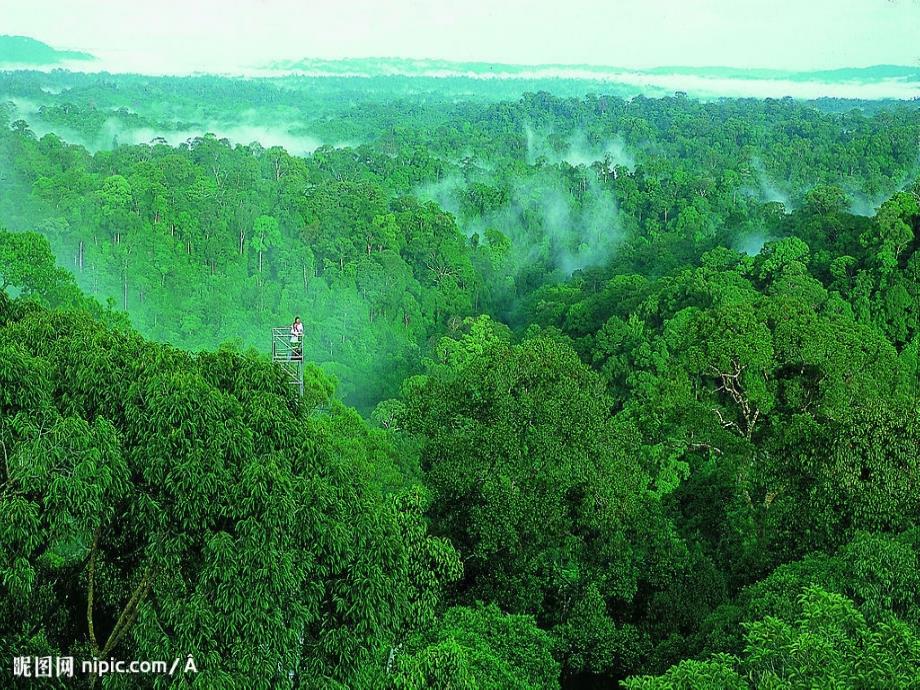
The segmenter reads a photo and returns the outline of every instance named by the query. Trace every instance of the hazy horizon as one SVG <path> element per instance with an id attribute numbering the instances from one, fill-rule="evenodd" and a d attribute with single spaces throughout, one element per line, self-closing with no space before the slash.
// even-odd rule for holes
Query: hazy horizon
<path id="1" fill-rule="evenodd" d="M 667 0 L 654 0 L 640 5 L 592 0 L 573 0 L 560 11 L 559 6 L 512 0 L 498 5 L 476 0 L 457 6 L 408 0 L 383 4 L 362 0 L 344 0 L 335 4 L 286 0 L 239 2 L 165 0 L 159 3 L 76 0 L 63 4 L 54 0 L 38 0 L 28 3 L 0 0 L 0 25 L 4 34 L 29 36 L 59 49 L 88 51 L 101 59 L 95 68 L 148 73 L 235 72 L 253 70 L 275 61 L 304 59 L 393 58 L 533 66 L 546 65 L 596 66 L 638 69 L 657 67 L 724 67 L 808 71 L 889 64 L 915 66 L 920 63 L 920 50 L 913 39 L 920 24 L 920 3 L 909 0 L 855 0 L 842 10 L 839 2 L 820 0 L 804 6 L 794 0 L 732 2 L 728 0 L 705 0 L 691 4 Z"/>

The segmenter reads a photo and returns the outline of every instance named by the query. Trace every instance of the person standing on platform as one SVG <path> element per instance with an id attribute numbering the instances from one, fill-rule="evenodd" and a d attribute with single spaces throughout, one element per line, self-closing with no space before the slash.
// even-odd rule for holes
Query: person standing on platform
<path id="1" fill-rule="evenodd" d="M 303 350 L 302 345 L 304 330 L 303 324 L 300 317 L 296 316 L 290 330 L 290 337 L 292 360 L 301 361 L 303 357 Z"/>

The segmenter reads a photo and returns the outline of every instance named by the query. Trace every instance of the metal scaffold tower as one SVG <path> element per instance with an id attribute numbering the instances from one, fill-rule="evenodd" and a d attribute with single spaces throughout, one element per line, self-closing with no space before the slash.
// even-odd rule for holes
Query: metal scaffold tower
<path id="1" fill-rule="evenodd" d="M 272 329 L 272 361 L 284 371 L 290 384 L 296 387 L 301 397 L 304 391 L 303 374 L 303 345 L 302 338 L 292 338 L 290 327 L 277 327 Z"/>

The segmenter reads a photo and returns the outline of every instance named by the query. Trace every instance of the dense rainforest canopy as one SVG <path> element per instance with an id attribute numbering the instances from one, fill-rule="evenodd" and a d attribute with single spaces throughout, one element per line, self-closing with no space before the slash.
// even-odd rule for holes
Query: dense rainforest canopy
<path id="1" fill-rule="evenodd" d="M 920 688 L 920 104 L 738 99 L 560 97 L 543 90 L 509 98 L 500 86 L 428 88 L 405 78 L 244 80 L 70 74 L 0 73 L 0 352 L 0 655 L 197 660 L 195 675 L 80 677 L 98 687 L 303 688 Z M 306 324 L 303 398 L 265 356 L 270 330 L 296 315 Z"/>

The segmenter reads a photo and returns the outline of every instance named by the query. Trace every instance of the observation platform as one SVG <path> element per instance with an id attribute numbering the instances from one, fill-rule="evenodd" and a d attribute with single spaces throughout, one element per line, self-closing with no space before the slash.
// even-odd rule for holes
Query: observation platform
<path id="1" fill-rule="evenodd" d="M 302 397 L 304 391 L 303 373 L 304 369 L 303 356 L 303 338 L 293 339 L 291 335 L 291 327 L 275 327 L 271 329 L 271 361 L 285 373 L 289 383 L 296 388 Z"/>

